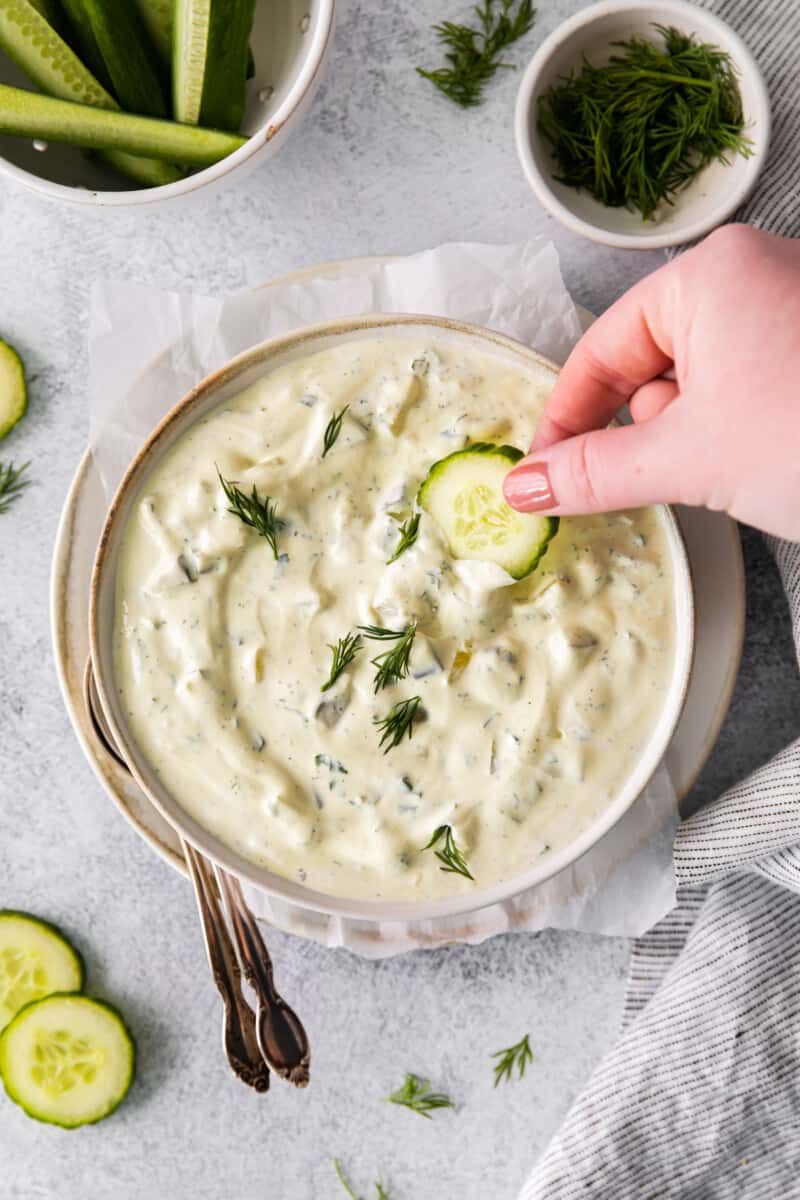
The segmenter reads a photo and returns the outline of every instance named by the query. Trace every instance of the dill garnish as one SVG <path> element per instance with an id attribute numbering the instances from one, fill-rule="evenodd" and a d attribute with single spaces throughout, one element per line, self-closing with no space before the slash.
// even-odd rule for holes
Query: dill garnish
<path id="1" fill-rule="evenodd" d="M 557 168 L 556 180 L 570 187 L 585 190 L 604 205 L 638 211 L 645 221 L 651 220 L 660 202 L 674 203 L 675 195 L 714 160 L 727 164 L 731 155 L 751 156 L 753 143 L 743 135 L 744 117 L 735 68 L 728 54 L 711 44 L 700 42 L 674 28 L 655 25 L 664 48 L 638 36 L 612 44 L 622 51 L 598 67 L 585 60 L 581 68 L 552 85 L 538 100 L 538 128 L 550 144 Z"/>
<path id="2" fill-rule="evenodd" d="M 503 1080 L 507 1081 L 511 1079 L 514 1066 L 517 1066 L 519 1080 L 524 1076 L 526 1064 L 533 1062 L 533 1055 L 529 1043 L 529 1036 L 527 1033 L 518 1043 L 511 1047 L 494 1053 L 491 1057 L 501 1059 L 493 1068 L 495 1075 L 495 1087 Z"/>
<path id="3" fill-rule="evenodd" d="M 340 1162 L 337 1158 L 333 1158 L 333 1164 L 338 1178 L 348 1196 L 353 1200 L 359 1200 L 359 1197 L 346 1177 Z M 375 1184 L 376 1192 L 376 1200 L 391 1200 L 379 1181 Z"/>
<path id="4" fill-rule="evenodd" d="M 334 415 L 330 420 L 324 432 L 322 458 L 324 458 L 331 449 L 337 440 L 341 431 L 343 420 L 350 406 L 346 405 L 339 413 Z"/>
<path id="5" fill-rule="evenodd" d="M 6 513 L 21 494 L 33 482 L 24 475 L 31 464 L 27 462 L 17 468 L 12 462 L 6 463 L 0 463 L 0 514 Z"/>
<path id="6" fill-rule="evenodd" d="M 506 48 L 525 35 L 533 27 L 535 11 L 531 0 L 486 0 L 473 8 L 478 20 L 478 29 L 448 21 L 432 26 L 439 40 L 446 49 L 445 58 L 447 65 L 432 71 L 417 67 L 417 73 L 431 82 L 446 96 L 465 109 L 482 103 L 484 85 L 500 70 L 512 65 L 501 61 L 499 56 Z"/>
<path id="7" fill-rule="evenodd" d="M 401 743 L 406 733 L 411 739 L 413 731 L 413 723 L 422 698 L 417 695 L 405 700 L 400 701 L 395 704 L 384 718 L 373 717 L 373 723 L 383 732 L 378 746 L 383 747 L 386 742 L 384 754 Z"/>
<path id="8" fill-rule="evenodd" d="M 363 641 L 359 634 L 348 633 L 345 638 L 341 639 L 335 644 L 328 644 L 332 654 L 332 662 L 329 677 L 320 690 L 324 692 L 330 689 L 345 669 L 350 665 L 362 648 Z"/>
<path id="9" fill-rule="evenodd" d="M 417 539 L 421 514 L 415 513 L 400 525 L 399 529 L 400 537 L 393 554 L 387 561 L 386 565 L 390 565 L 400 557 Z"/>
<path id="10" fill-rule="evenodd" d="M 387 1098 L 389 1102 L 407 1107 L 430 1120 L 430 1111 L 442 1108 L 455 1108 L 454 1104 L 446 1094 L 431 1091 L 429 1082 L 411 1073 L 407 1073 L 402 1087 L 393 1093 Z"/>
<path id="11" fill-rule="evenodd" d="M 229 505 L 228 512 L 238 517 L 245 524 L 267 540 L 273 552 L 276 561 L 279 557 L 277 547 L 277 535 L 283 523 L 277 516 L 276 507 L 269 495 L 262 500 L 259 496 L 254 483 L 250 497 L 239 489 L 234 482 L 225 480 L 217 467 L 218 477 Z"/>
<path id="12" fill-rule="evenodd" d="M 443 850 L 435 849 L 435 856 L 444 864 L 440 869 L 445 872 L 458 873 L 474 881 L 474 877 L 470 872 L 461 850 L 456 845 L 450 825 L 440 825 L 435 831 L 430 840 L 422 849 L 434 848 L 441 838 L 444 838 L 444 846 Z"/>
<path id="13" fill-rule="evenodd" d="M 408 676 L 410 655 L 416 632 L 416 622 L 402 630 L 396 631 L 374 626 L 361 626 L 357 627 L 369 638 L 379 640 L 396 640 L 397 644 L 390 649 L 378 655 L 370 661 L 376 667 L 375 688 L 376 693 L 385 687 Z"/>

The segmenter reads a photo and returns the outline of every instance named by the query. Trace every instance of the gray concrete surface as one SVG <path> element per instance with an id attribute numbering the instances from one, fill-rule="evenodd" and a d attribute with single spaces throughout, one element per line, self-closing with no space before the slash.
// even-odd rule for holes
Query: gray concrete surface
<path id="1" fill-rule="evenodd" d="M 485 107 L 467 114 L 452 107 L 412 72 L 414 64 L 438 59 L 428 27 L 445 11 L 459 16 L 466 2 L 343 0 L 331 72 L 304 127 L 274 162 L 203 206 L 152 213 L 93 213 L 56 207 L 4 184 L 0 190 L 0 332 L 21 348 L 31 371 L 31 414 L 2 447 L 2 457 L 31 458 L 35 485 L 0 528 L 0 905 L 32 909 L 61 923 L 87 956 L 90 990 L 122 1005 L 139 1040 L 139 1076 L 129 1099 L 109 1123 L 71 1134 L 37 1125 L 0 1097 L 0 1195 L 6 1200 L 167 1200 L 326 1200 L 343 1194 L 332 1173 L 332 1156 L 342 1157 L 361 1196 L 375 1196 L 372 1182 L 380 1177 L 393 1200 L 499 1200 L 512 1196 L 616 1030 L 629 947 L 621 941 L 564 934 L 502 936 L 479 948 L 452 948 L 372 964 L 281 935 L 271 937 L 280 985 L 307 1020 L 314 1051 L 312 1088 L 300 1095 L 276 1083 L 268 1097 L 257 1098 L 228 1077 L 218 1046 L 219 1008 L 202 955 L 191 892 L 134 834 L 101 792 L 70 731 L 51 661 L 48 618 L 48 564 L 63 497 L 87 439 L 85 303 L 92 279 L 114 277 L 206 291 L 231 289 L 318 261 L 371 252 L 409 251 L 449 239 L 508 240 L 543 231 L 559 244 L 566 280 L 577 300 L 598 311 L 661 258 L 608 251 L 568 237 L 536 207 L 518 169 L 510 129 L 517 78 L 508 71 L 491 87 Z M 792 668 L 785 605 L 761 538 L 747 532 L 748 624 L 745 657 L 730 717 L 690 803 L 708 799 L 795 734 L 800 688 Z M 408 1069 L 428 1075 L 456 1098 L 459 1110 L 428 1121 L 382 1102 Z M 536 1059 L 524 1082 L 493 1090 L 490 1053 L 530 1030 Z M 518 62 L 577 3 L 546 2 Z"/>

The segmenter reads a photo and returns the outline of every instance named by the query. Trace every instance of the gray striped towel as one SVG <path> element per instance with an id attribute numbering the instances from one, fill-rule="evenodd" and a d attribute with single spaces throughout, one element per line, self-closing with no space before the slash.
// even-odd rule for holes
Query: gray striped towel
<path id="1" fill-rule="evenodd" d="M 621 1038 L 588 1085 L 521 1192 L 520 1200 L 786 1200 L 800 1197 L 800 739 L 680 827 L 675 848 L 679 906 L 634 946 Z M 760 61 L 770 89 L 774 121 L 773 148 L 757 191 L 738 218 L 785 236 L 800 236 L 800 0 L 721 0 L 707 4 L 740 32 Z M 788 596 L 800 668 L 800 545 L 769 539 Z"/>

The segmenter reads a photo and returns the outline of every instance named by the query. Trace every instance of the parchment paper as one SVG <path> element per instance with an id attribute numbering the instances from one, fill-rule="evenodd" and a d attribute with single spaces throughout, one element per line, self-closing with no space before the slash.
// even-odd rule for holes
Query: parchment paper
<path id="1" fill-rule="evenodd" d="M 408 257 L 362 263 L 358 270 L 337 269 L 219 299 L 161 291 L 126 283 L 98 282 L 92 290 L 89 328 L 90 394 L 90 443 L 109 502 L 131 458 L 160 419 L 199 380 L 243 350 L 280 333 L 343 316 L 375 312 L 412 312 L 454 317 L 509 334 L 561 363 L 581 333 L 580 321 L 562 280 L 554 245 L 540 238 L 517 245 L 449 244 Z M 610 834 L 568 870 L 530 892 L 482 912 L 433 922 L 377 923 L 312 915 L 250 889 L 248 897 L 255 911 L 280 926 L 375 957 L 455 938 L 476 942 L 501 929 L 563 928 L 632 936 L 643 933 L 674 905 L 675 889 L 671 851 L 678 810 L 675 792 L 665 768 L 661 766 L 645 792 Z"/>

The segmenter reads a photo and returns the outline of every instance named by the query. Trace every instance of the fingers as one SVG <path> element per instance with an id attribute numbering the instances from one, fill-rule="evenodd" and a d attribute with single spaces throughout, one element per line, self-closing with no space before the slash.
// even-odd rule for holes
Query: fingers
<path id="1" fill-rule="evenodd" d="M 671 367 L 673 353 L 672 316 L 675 305 L 675 264 L 670 263 L 653 273 L 630 290 L 593 324 L 576 346 L 560 374 L 541 419 L 531 449 L 538 450 L 579 433 L 603 428 L 636 391 Z"/>
<path id="2" fill-rule="evenodd" d="M 601 430 L 579 435 L 529 454 L 506 477 L 503 490 L 510 505 L 521 511 L 550 513 L 554 515 L 592 514 L 655 503 L 685 502 L 702 503 L 704 496 L 702 456 L 696 455 L 679 435 L 677 425 L 667 412 L 641 424 Z"/>
<path id="3" fill-rule="evenodd" d="M 675 381 L 661 378 L 644 385 L 629 399 L 629 406 L 631 414 L 635 422 L 642 422 L 650 420 L 659 415 L 679 395 L 679 388 Z"/>

